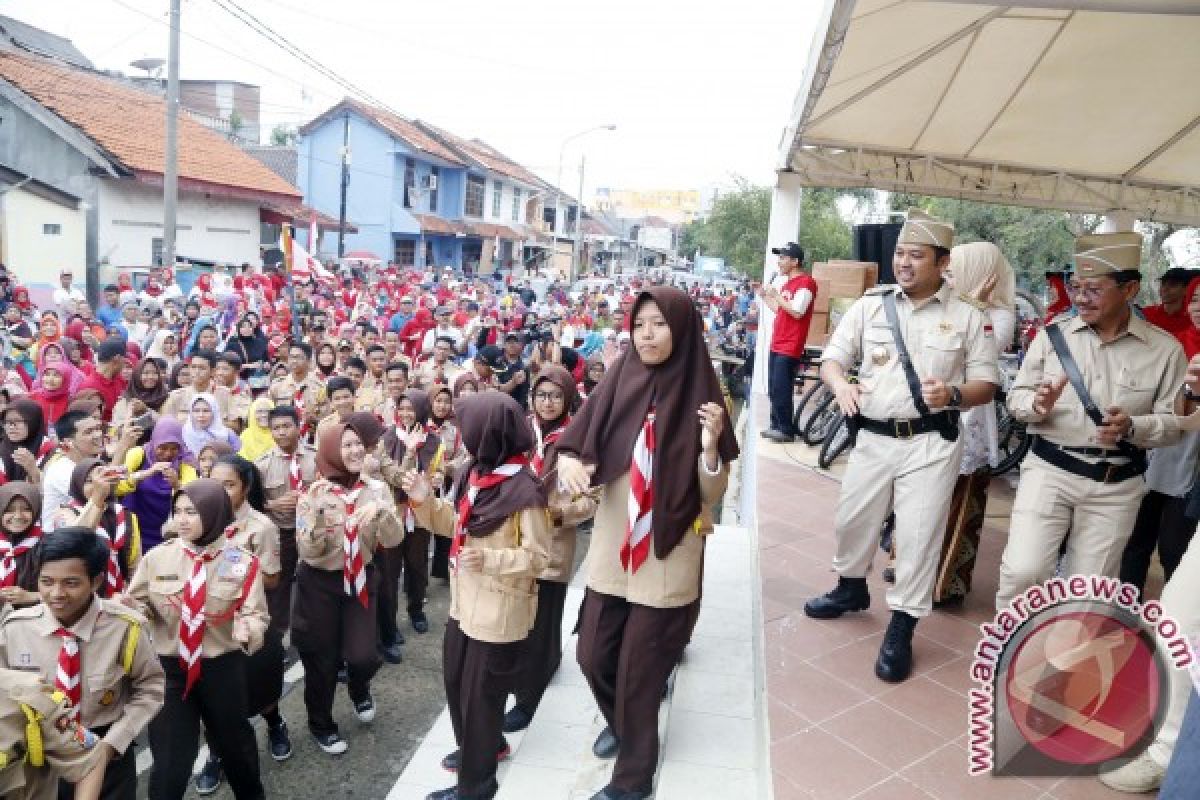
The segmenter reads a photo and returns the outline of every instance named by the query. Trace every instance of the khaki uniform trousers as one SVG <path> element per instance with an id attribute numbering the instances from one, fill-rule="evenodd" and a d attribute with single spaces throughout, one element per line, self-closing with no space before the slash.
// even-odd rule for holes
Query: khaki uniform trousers
<path id="1" fill-rule="evenodd" d="M 1005 609 L 1018 594 L 1053 577 L 1064 537 L 1068 540 L 1062 574 L 1117 576 L 1123 551 L 1132 531 L 1141 501 L 1147 490 L 1145 479 L 1139 475 L 1118 483 L 1103 484 L 1071 473 L 1049 464 L 1031 453 L 1024 459 L 1012 511 L 1009 536 L 1001 563 L 996 602 L 997 611 Z"/>
<path id="2" fill-rule="evenodd" d="M 1164 616 L 1170 617 L 1178 624 L 1180 633 L 1192 643 L 1200 632 L 1200 592 L 1196 591 L 1200 583 L 1200 544 L 1195 536 L 1171 578 L 1163 590 L 1161 600 Z M 1148 748 L 1148 754 L 1157 764 L 1165 769 L 1170 761 L 1193 689 L 1192 674 L 1188 668 L 1176 669 L 1168 663 L 1167 713 L 1153 743 Z"/>
<path id="3" fill-rule="evenodd" d="M 889 608 L 920 618 L 931 613 L 933 591 L 951 497 L 960 466 L 963 436 L 951 443 L 935 431 L 904 439 L 892 438 L 860 430 L 843 477 L 835 525 L 837 551 L 832 565 L 840 577 L 865 578 L 878 547 L 880 532 L 888 513 L 895 511 L 895 581 L 886 594 Z"/>

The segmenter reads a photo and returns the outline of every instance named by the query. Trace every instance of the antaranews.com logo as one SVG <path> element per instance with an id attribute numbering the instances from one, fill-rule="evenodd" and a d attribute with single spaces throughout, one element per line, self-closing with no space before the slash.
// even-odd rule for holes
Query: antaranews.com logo
<path id="1" fill-rule="evenodd" d="M 969 691 L 969 773 L 1034 776 L 1078 774 L 1111 767 L 1140 754 L 1151 742 L 1165 712 L 1167 668 L 1186 669 L 1195 658 L 1186 638 L 1157 602 L 1139 603 L 1137 588 L 1111 577 L 1079 575 L 1053 579 L 1029 589 L 980 628 L 983 636 L 975 652 L 971 674 L 978 687 Z"/>

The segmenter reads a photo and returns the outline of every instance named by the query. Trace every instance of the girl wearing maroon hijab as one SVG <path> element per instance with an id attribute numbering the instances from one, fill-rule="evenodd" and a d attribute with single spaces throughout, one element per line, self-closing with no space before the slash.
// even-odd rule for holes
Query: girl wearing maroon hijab
<path id="1" fill-rule="evenodd" d="M 616 361 L 557 443 L 558 486 L 576 496 L 598 488 L 598 505 L 590 546 L 587 588 L 579 619 L 578 663 L 608 724 L 592 748 L 597 757 L 617 757 L 611 781 L 593 800 L 645 798 L 651 793 L 658 757 L 658 708 L 662 691 L 689 638 L 698 606 L 705 535 L 712 531 L 712 508 L 725 492 L 729 465 L 739 454 L 734 434 L 726 424 L 722 393 L 707 351 L 701 318 L 687 294 L 671 287 L 652 287 L 638 295 L 632 310 L 632 347 Z"/>
<path id="2" fill-rule="evenodd" d="M 402 485 L 419 525 L 451 540 L 451 607 L 444 639 L 443 673 L 451 720 L 459 750 L 442 760 L 443 767 L 458 774 L 457 785 L 428 794 L 427 800 L 493 797 L 497 790 L 496 765 L 510 751 L 502 732 L 506 698 L 516 687 L 524 641 L 533 626 L 537 593 L 534 579 L 545 567 L 552 530 L 540 481 L 529 468 L 528 452 L 535 443 L 520 406 L 507 394 L 491 391 L 465 397 L 456 403 L 456 414 L 472 464 L 459 475 L 448 501 L 433 496 L 429 480 L 415 469 L 404 474 Z"/>

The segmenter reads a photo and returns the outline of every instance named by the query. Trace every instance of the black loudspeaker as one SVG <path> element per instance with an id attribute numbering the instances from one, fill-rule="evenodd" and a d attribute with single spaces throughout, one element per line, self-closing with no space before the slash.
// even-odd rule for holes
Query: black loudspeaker
<path id="1" fill-rule="evenodd" d="M 853 239 L 853 260 L 865 262 L 875 262 L 879 267 L 878 285 L 895 283 L 892 262 L 893 255 L 902 227 L 902 223 L 871 223 L 854 226 Z"/>

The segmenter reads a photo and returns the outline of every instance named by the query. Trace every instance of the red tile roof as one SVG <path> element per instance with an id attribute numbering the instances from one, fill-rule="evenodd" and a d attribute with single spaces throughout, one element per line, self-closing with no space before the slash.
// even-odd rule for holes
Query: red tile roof
<path id="1" fill-rule="evenodd" d="M 150 182 L 161 182 L 165 158 L 165 98 L 137 89 L 119 80 L 33 56 L 0 51 L 0 77 L 85 134 L 122 165 L 140 177 L 152 176 Z M 181 186 L 220 192 L 223 187 L 231 187 L 238 194 L 270 195 L 277 199 L 300 201 L 302 192 L 220 135 L 181 113 L 178 124 L 178 168 Z"/>
<path id="2" fill-rule="evenodd" d="M 424 130 L 415 122 L 385 110 L 361 102 L 347 96 L 336 105 L 299 128 L 299 132 L 303 134 L 308 132 L 346 109 L 352 110 L 420 151 L 455 165 L 466 166 L 461 157 Z"/>
<path id="3" fill-rule="evenodd" d="M 418 221 L 423 232 L 454 235 L 466 232 L 466 226 L 459 222 L 450 221 L 436 216 L 424 214 L 412 214 Z"/>
<path id="4" fill-rule="evenodd" d="M 536 175 L 486 143 L 478 139 L 467 140 L 424 121 L 419 121 L 420 125 L 445 141 L 454 148 L 489 171 L 507 176 L 523 183 L 537 187 L 545 185 Z"/>
<path id="5" fill-rule="evenodd" d="M 513 240 L 525 240 L 525 235 L 503 225 L 482 222 L 478 223 L 468 222 L 466 225 L 468 235 L 486 238 L 497 238 Z"/>

